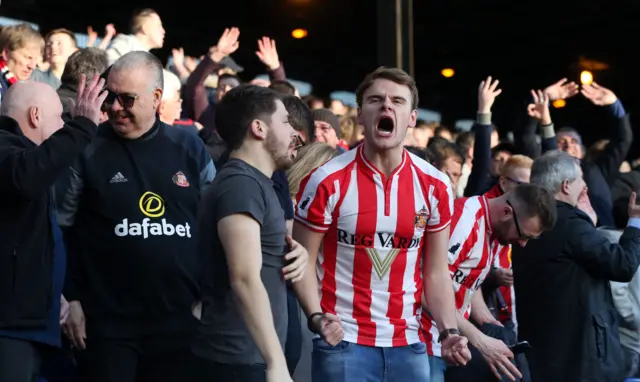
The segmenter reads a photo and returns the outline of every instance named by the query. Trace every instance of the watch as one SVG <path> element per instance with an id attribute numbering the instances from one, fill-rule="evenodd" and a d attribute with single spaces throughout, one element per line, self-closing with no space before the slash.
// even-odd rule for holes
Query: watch
<path id="1" fill-rule="evenodd" d="M 440 343 L 451 335 L 460 335 L 460 331 L 457 329 L 445 329 L 440 332 L 437 342 Z"/>

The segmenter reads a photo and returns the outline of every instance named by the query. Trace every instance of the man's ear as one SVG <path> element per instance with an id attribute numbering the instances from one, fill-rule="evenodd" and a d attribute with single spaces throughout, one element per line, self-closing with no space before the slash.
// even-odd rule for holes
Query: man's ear
<path id="1" fill-rule="evenodd" d="M 258 119 L 254 119 L 251 123 L 250 127 L 250 131 L 253 136 L 258 140 L 265 140 L 267 135 L 267 128 L 266 124 L 262 121 Z"/>
<path id="2" fill-rule="evenodd" d="M 161 104 L 163 92 L 163 90 L 158 88 L 153 91 L 153 105 L 155 110 L 159 110 L 159 108 Z"/>
<path id="3" fill-rule="evenodd" d="M 29 120 L 29 124 L 31 128 L 36 129 L 40 126 L 41 120 L 41 112 L 39 108 L 35 106 L 33 106 L 29 108 L 28 112 Z"/>
<path id="4" fill-rule="evenodd" d="M 410 115 L 409 122 L 409 127 L 415 127 L 417 122 L 418 112 L 417 110 L 413 110 Z"/>
<path id="5" fill-rule="evenodd" d="M 8 48 L 4 47 L 2 50 L 1 56 L 3 60 L 8 61 L 11 54 Z"/>

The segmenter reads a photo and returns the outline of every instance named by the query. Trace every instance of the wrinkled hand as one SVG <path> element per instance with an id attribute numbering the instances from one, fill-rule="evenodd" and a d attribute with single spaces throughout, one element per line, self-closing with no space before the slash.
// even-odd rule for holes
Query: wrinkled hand
<path id="1" fill-rule="evenodd" d="M 276 69 L 280 66 L 280 63 L 275 40 L 271 39 L 268 37 L 262 37 L 262 39 L 258 41 L 258 51 L 256 51 L 256 54 L 261 61 L 266 66 L 272 71 Z"/>
<path id="2" fill-rule="evenodd" d="M 86 348 L 85 339 L 86 341 L 86 333 L 85 316 L 80 301 L 71 301 L 69 304 L 69 312 L 66 321 L 62 327 L 63 331 L 74 347 L 83 350 Z"/>
<path id="3" fill-rule="evenodd" d="M 496 279 L 501 286 L 509 286 L 513 285 L 513 271 L 510 269 L 500 268 L 498 268 L 494 270 Z"/>
<path id="4" fill-rule="evenodd" d="M 478 345 L 477 348 L 489 365 L 490 368 L 498 380 L 502 380 L 501 373 L 505 375 L 509 380 L 514 381 L 518 378 L 522 378 L 522 375 L 514 364 L 509 360 L 514 358 L 513 354 L 504 342 L 485 335 L 483 335 L 482 339 Z"/>
<path id="5" fill-rule="evenodd" d="M 114 24 L 110 23 L 105 26 L 105 38 L 110 38 L 114 37 L 117 33 Z"/>
<path id="6" fill-rule="evenodd" d="M 178 48 L 176 48 L 172 49 L 172 54 L 174 65 L 177 67 L 183 67 L 185 62 L 185 58 L 184 51 L 182 47 Z"/>
<path id="7" fill-rule="evenodd" d="M 95 42 L 96 42 L 98 37 L 98 33 L 97 32 L 93 30 L 92 26 L 88 26 L 87 29 L 87 33 L 88 39 L 86 45 L 87 47 L 91 47 L 94 46 Z"/>
<path id="8" fill-rule="evenodd" d="M 226 28 L 215 46 L 210 49 L 210 54 L 211 58 L 214 62 L 218 62 L 227 56 L 233 53 L 237 50 L 239 46 L 239 42 L 238 40 L 240 32 L 236 26 L 231 28 Z"/>
<path id="9" fill-rule="evenodd" d="M 468 347 L 468 339 L 465 337 L 457 335 L 450 335 L 442 341 L 441 350 L 442 357 L 448 365 L 463 366 L 467 364 L 471 359 L 471 353 Z"/>
<path id="10" fill-rule="evenodd" d="M 579 196 L 577 206 L 578 210 L 579 209 L 588 215 L 592 221 L 594 225 L 597 225 L 597 215 L 590 202 L 590 199 L 588 195 L 588 189 L 586 186 Z"/>
<path id="11" fill-rule="evenodd" d="M 82 74 L 77 89 L 77 101 L 71 101 L 72 105 L 72 117 L 82 116 L 87 118 L 94 122 L 97 126 L 100 123 L 101 107 L 108 93 L 107 91 L 102 91 L 105 81 L 97 73 L 88 85 L 86 83 L 86 78 L 84 74 Z"/>
<path id="12" fill-rule="evenodd" d="M 287 236 L 286 239 L 290 252 L 285 255 L 285 260 L 288 261 L 294 260 L 292 263 L 283 268 L 283 271 L 285 280 L 290 280 L 294 283 L 300 281 L 304 276 L 308 263 L 308 253 L 305 248 L 289 236 Z"/>
<path id="13" fill-rule="evenodd" d="M 60 303 L 60 307 L 61 305 L 60 312 L 60 325 L 63 325 L 66 321 L 68 317 L 69 311 L 69 304 L 65 297 L 61 294 Z"/>
<path id="14" fill-rule="evenodd" d="M 479 86 L 478 95 L 478 113 L 485 114 L 491 112 L 491 108 L 494 102 L 496 97 L 501 94 L 502 90 L 497 88 L 499 81 L 497 80 L 492 81 L 492 77 L 490 75 L 486 80 L 481 82 Z"/>
<path id="15" fill-rule="evenodd" d="M 566 82 L 568 81 L 565 77 L 559 81 L 551 85 L 544 89 L 544 93 L 546 94 L 550 101 L 553 101 L 561 99 L 566 99 L 574 96 L 579 93 L 579 86 L 574 82 Z"/>
<path id="16" fill-rule="evenodd" d="M 583 85 L 581 91 L 580 91 L 583 96 L 591 101 L 594 105 L 601 106 L 606 106 L 614 104 L 618 98 L 612 91 L 593 82 L 592 84 L 588 85 Z"/>
<path id="17" fill-rule="evenodd" d="M 549 125 L 551 121 L 549 106 L 549 98 L 546 93 L 539 90 L 537 91 L 531 90 L 532 97 L 533 99 L 533 103 L 527 106 L 527 111 L 529 116 L 536 119 L 540 121 L 542 125 Z"/>
<path id="18" fill-rule="evenodd" d="M 329 313 L 325 313 L 321 316 L 314 316 L 310 326 L 314 329 L 314 332 L 320 335 L 324 341 L 332 346 L 336 346 L 344 339 L 344 332 L 341 324 L 339 318 L 335 315 Z"/>
<path id="19" fill-rule="evenodd" d="M 629 199 L 628 211 L 630 219 L 631 218 L 640 218 L 640 206 L 636 202 L 636 192 L 632 192 Z"/>

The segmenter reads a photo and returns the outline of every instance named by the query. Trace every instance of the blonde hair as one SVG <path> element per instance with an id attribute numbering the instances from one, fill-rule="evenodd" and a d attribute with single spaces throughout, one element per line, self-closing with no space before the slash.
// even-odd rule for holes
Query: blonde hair
<path id="1" fill-rule="evenodd" d="M 501 168 L 500 173 L 501 176 L 508 176 L 517 168 L 522 168 L 531 169 L 533 164 L 533 160 L 529 157 L 522 155 L 512 155 L 505 163 Z"/>
<path id="2" fill-rule="evenodd" d="M 0 49 L 6 49 L 10 52 L 13 52 L 22 48 L 32 42 L 39 43 L 41 51 L 44 49 L 45 41 L 41 34 L 27 23 L 23 23 L 10 26 L 4 27 L 0 34 Z"/>
<path id="3" fill-rule="evenodd" d="M 344 140 L 350 142 L 353 136 L 357 131 L 357 122 L 355 117 L 346 116 L 342 116 L 340 119 L 340 136 L 339 138 Z"/>
<path id="4" fill-rule="evenodd" d="M 337 150 L 328 144 L 320 142 L 315 142 L 305 146 L 299 150 L 296 160 L 292 167 L 287 172 L 288 181 L 291 199 L 295 199 L 296 195 L 298 192 L 302 180 L 314 170 L 334 157 L 338 154 Z"/>

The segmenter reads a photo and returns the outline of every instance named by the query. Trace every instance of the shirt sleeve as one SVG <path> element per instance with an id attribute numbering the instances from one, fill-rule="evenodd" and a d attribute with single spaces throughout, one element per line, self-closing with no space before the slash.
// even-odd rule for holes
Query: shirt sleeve
<path id="1" fill-rule="evenodd" d="M 320 168 L 306 177 L 301 183 L 299 191 L 296 197 L 297 204 L 295 214 L 295 219 L 306 226 L 310 229 L 317 232 L 326 232 L 332 222 L 332 215 L 340 195 L 340 188 L 338 180 L 328 175 Z"/>
<path id="2" fill-rule="evenodd" d="M 218 182 L 216 186 L 217 199 L 215 203 L 217 212 L 216 217 L 216 223 L 222 219 L 231 215 L 244 214 L 250 216 L 262 226 L 266 215 L 267 207 L 264 192 L 257 180 L 242 174 L 238 174 L 229 177 L 223 181 Z"/>
<path id="3" fill-rule="evenodd" d="M 442 230 L 450 224 L 453 211 L 453 196 L 451 187 L 448 181 L 442 181 L 437 179 L 433 185 L 429 189 L 429 195 L 427 196 L 430 208 L 430 216 L 427 225 L 427 232 L 437 232 Z"/>

